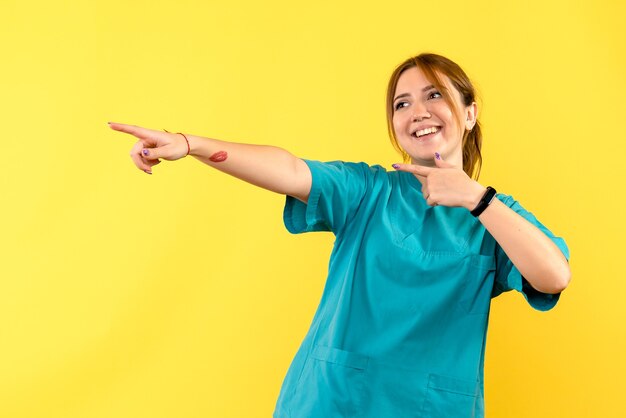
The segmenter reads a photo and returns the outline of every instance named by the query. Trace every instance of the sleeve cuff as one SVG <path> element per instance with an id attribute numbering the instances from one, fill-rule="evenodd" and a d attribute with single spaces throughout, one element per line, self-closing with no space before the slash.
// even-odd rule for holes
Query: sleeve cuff
<path id="1" fill-rule="evenodd" d="M 522 293 L 530 306 L 539 311 L 547 311 L 553 308 L 557 303 L 560 297 L 561 293 L 551 294 L 538 291 L 523 277 L 517 268 L 513 266 L 507 278 L 512 288 Z M 553 237 L 552 240 L 563 253 L 567 260 L 569 260 L 569 251 L 563 239 L 558 237 Z"/>
<path id="2" fill-rule="evenodd" d="M 299 200 L 291 196 L 287 196 L 283 213 L 283 219 L 285 227 L 290 233 L 295 234 L 306 232 L 319 231 L 329 231 L 330 229 L 318 219 L 318 205 L 320 198 L 322 188 L 318 181 L 316 172 L 309 161 L 303 160 L 310 166 L 312 178 L 312 184 L 308 199 L 306 204 Z"/>

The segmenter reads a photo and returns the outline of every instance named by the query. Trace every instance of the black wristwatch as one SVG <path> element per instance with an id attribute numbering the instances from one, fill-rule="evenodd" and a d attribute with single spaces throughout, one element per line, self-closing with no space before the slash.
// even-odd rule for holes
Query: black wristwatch
<path id="1" fill-rule="evenodd" d="M 474 217 L 478 217 L 488 206 L 491 203 L 497 192 L 493 187 L 489 186 L 488 185 L 487 190 L 476 207 L 470 212 Z"/>

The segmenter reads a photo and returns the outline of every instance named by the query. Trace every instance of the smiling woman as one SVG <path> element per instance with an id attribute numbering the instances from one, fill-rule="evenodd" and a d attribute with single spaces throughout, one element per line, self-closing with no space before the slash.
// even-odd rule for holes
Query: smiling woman
<path id="1" fill-rule="evenodd" d="M 457 64 L 446 58 L 435 54 L 423 54 L 408 59 L 398 66 L 392 74 L 388 84 L 386 113 L 389 133 L 393 146 L 403 157 L 405 163 L 410 162 L 433 166 L 432 156 L 437 149 L 448 162 L 461 163 L 468 176 L 478 178 L 482 161 L 481 151 L 482 137 L 480 124 L 477 118 L 476 94 L 473 86 L 466 74 Z M 422 138 L 420 142 L 407 140 L 406 136 L 412 136 L 416 130 L 426 128 L 436 126 L 443 132 Z M 463 146 L 459 148 L 453 143 L 445 144 L 458 138 Z M 409 155 L 409 148 L 419 152 L 417 155 Z M 445 147 L 449 152 L 445 151 L 440 145 Z"/>
<path id="2" fill-rule="evenodd" d="M 150 173 L 160 159 L 173 161 L 189 155 L 212 167 L 263 188 L 286 195 L 283 217 L 285 226 L 291 233 L 329 231 L 336 235 L 323 296 L 309 330 L 293 360 L 282 385 L 274 414 L 274 418 L 338 418 L 342 417 L 381 418 L 413 417 L 430 418 L 482 418 L 484 414 L 484 365 L 486 336 L 491 298 L 512 289 L 521 292 L 532 307 L 543 312 L 554 307 L 570 279 L 568 247 L 513 198 L 476 182 L 481 162 L 481 135 L 473 89 L 464 72 L 453 62 L 436 54 L 423 54 L 407 60 L 394 70 L 388 86 L 387 117 L 392 143 L 403 155 L 405 164 L 394 164 L 391 172 L 378 165 L 338 161 L 326 162 L 301 159 L 278 147 L 241 144 L 186 134 L 177 134 L 114 123 L 110 127 L 138 138 L 130 154 L 137 168 Z"/>

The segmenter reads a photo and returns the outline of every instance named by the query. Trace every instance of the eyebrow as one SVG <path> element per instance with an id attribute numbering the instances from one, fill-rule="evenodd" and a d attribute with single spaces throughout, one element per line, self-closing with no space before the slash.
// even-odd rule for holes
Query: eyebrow
<path id="1" fill-rule="evenodd" d="M 404 97 L 410 96 L 410 93 L 404 93 L 399 95 L 392 101 L 394 102 L 398 99 Z M 433 89 L 436 87 L 432 84 L 427 86 L 422 89 L 422 92 L 425 92 L 431 89 Z"/>

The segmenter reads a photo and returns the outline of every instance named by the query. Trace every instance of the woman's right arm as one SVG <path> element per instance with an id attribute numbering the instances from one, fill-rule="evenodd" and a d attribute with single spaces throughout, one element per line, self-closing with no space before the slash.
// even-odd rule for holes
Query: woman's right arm
<path id="1" fill-rule="evenodd" d="M 247 182 L 274 192 L 292 196 L 306 203 L 309 195 L 312 180 L 310 170 L 304 161 L 283 149 L 272 146 L 236 143 L 186 134 L 185 135 L 189 143 L 189 154 L 208 165 Z M 136 166 L 151 175 L 151 168 L 163 159 L 172 161 L 184 157 L 187 153 L 187 142 L 183 135 L 147 129 L 132 125 L 108 123 L 112 129 L 130 134 L 139 139 L 131 151 L 131 157 Z"/>

